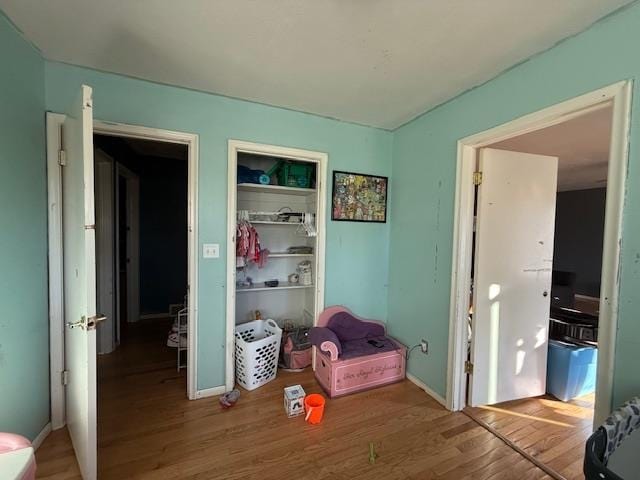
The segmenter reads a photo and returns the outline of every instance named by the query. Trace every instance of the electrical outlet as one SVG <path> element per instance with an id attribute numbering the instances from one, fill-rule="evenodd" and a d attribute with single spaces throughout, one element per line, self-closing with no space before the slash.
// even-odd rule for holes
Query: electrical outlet
<path id="1" fill-rule="evenodd" d="M 427 340 L 423 339 L 422 339 L 420 343 L 420 346 L 422 353 L 427 354 L 428 354 L 428 344 Z"/>
<path id="2" fill-rule="evenodd" d="M 219 258 L 219 244 L 203 244 L 203 258 Z"/>

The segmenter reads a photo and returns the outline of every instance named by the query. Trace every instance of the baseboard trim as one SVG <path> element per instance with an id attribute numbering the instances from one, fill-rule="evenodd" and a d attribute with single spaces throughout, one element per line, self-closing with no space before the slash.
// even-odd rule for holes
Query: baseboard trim
<path id="1" fill-rule="evenodd" d="M 160 313 L 144 314 L 140 315 L 139 319 L 141 320 L 145 320 L 158 319 L 171 317 L 171 315 L 168 311 L 167 313 Z"/>
<path id="2" fill-rule="evenodd" d="M 209 397 L 221 395 L 227 391 L 225 384 L 220 386 L 214 387 L 206 389 L 196 391 L 196 399 L 206 398 Z"/>
<path id="3" fill-rule="evenodd" d="M 430 388 L 419 379 L 413 375 L 407 372 L 406 375 L 407 379 L 417 386 L 423 390 L 430 396 L 443 406 L 448 409 L 447 403 L 445 399 Z"/>
<path id="4" fill-rule="evenodd" d="M 574 294 L 574 297 L 578 299 L 593 301 L 598 301 L 599 303 L 600 298 L 581 294 Z"/>
<path id="5" fill-rule="evenodd" d="M 51 423 L 47 423 L 45 426 L 32 442 L 32 447 L 33 445 L 34 450 L 37 450 L 41 445 L 49 434 L 51 433 L 52 429 Z"/>

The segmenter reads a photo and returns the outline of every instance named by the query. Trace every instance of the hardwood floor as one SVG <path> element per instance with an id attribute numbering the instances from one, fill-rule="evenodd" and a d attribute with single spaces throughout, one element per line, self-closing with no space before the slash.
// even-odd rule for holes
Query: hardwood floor
<path id="1" fill-rule="evenodd" d="M 328 401 L 323 423 L 316 426 L 307 425 L 302 417 L 287 419 L 283 406 L 283 386 L 300 383 L 308 393 L 321 392 L 310 371 L 299 373 L 279 372 L 276 380 L 252 392 L 242 391 L 238 404 L 230 410 L 221 410 L 215 397 L 189 402 L 185 395 L 185 376 L 175 371 L 174 351 L 165 348 L 156 340 L 152 342 L 138 341 L 138 347 L 126 345 L 108 357 L 101 358 L 101 386 L 99 394 L 99 479 L 272 479 L 293 478 L 316 479 L 531 479 L 548 478 L 546 474 L 464 414 L 449 412 L 409 381 Z M 37 452 L 38 478 L 55 479 L 79 479 L 79 473 L 66 429 L 51 433 Z M 373 442 L 378 456 L 373 464 L 369 464 L 369 442 Z"/>
<path id="2" fill-rule="evenodd" d="M 546 396 L 509 402 L 487 407 L 468 408 L 469 412 L 495 429 L 525 451 L 568 480 L 583 479 L 584 444 L 592 431 L 594 395 L 591 394 L 568 402 L 562 402 L 550 396 Z"/>

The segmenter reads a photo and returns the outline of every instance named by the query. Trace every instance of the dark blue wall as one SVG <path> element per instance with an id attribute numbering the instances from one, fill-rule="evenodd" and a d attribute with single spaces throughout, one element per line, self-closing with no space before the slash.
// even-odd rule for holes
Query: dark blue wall
<path id="1" fill-rule="evenodd" d="M 187 150 L 186 146 L 181 147 L 174 144 L 164 144 L 142 140 L 134 140 L 108 136 L 96 135 L 93 144 L 104 151 L 116 161 L 125 166 L 139 176 L 140 190 L 140 314 L 167 313 L 169 305 L 183 302 L 188 280 L 187 246 L 188 172 Z M 138 150 L 159 154 L 164 156 L 142 155 L 133 148 L 137 144 Z M 155 144 L 152 149 L 150 142 Z"/>
<path id="2" fill-rule="evenodd" d="M 182 303 L 187 287 L 187 199 L 188 192 L 187 177 L 187 161 L 158 158 L 144 157 L 138 169 L 140 176 L 140 306 L 141 314 L 167 312 L 170 303 Z"/>
<path id="3" fill-rule="evenodd" d="M 557 194 L 554 257 L 554 270 L 576 272 L 576 293 L 599 298 L 604 226 L 606 188 L 562 192 Z"/>

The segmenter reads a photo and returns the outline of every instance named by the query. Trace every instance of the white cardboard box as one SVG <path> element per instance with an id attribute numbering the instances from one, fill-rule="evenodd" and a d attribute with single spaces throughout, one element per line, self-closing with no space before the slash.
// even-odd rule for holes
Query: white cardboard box
<path id="1" fill-rule="evenodd" d="M 284 387 L 284 406 L 289 418 L 295 417 L 304 414 L 304 404 L 305 392 L 301 385 L 296 385 L 292 386 Z"/>

